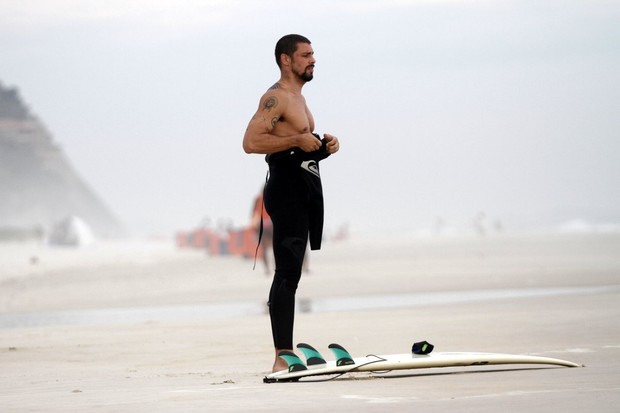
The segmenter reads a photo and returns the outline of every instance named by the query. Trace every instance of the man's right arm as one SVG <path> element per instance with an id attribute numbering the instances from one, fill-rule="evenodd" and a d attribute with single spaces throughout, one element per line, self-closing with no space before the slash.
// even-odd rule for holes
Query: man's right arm
<path id="1" fill-rule="evenodd" d="M 243 140 L 243 148 L 246 153 L 271 154 L 296 147 L 300 147 L 305 151 L 310 151 L 318 149 L 320 141 L 318 145 L 310 139 L 312 135 L 308 133 L 304 134 L 298 134 L 287 136 L 280 136 L 273 134 L 274 129 L 282 117 L 287 105 L 287 100 L 286 95 L 273 91 L 269 91 L 262 98 L 257 111 L 250 121 L 246 130 Z"/>

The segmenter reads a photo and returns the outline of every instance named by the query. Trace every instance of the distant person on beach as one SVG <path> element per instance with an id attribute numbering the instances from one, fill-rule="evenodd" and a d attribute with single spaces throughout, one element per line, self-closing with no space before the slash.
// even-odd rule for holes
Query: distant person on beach
<path id="1" fill-rule="evenodd" d="M 256 233 L 259 244 L 258 248 L 262 256 L 266 274 L 270 274 L 270 256 L 273 240 L 273 226 L 272 221 L 264 206 L 264 200 L 262 191 L 255 199 L 251 219 L 251 227 Z"/>
<path id="2" fill-rule="evenodd" d="M 269 165 L 269 178 L 265 188 L 265 207 L 273 222 L 273 246 L 275 262 L 275 272 L 268 300 L 275 351 L 273 371 L 284 370 L 287 366 L 286 362 L 278 357 L 282 350 L 293 350 L 293 330 L 295 307 L 295 295 L 301 275 L 305 252 L 309 238 L 311 250 L 320 249 L 323 224 L 323 198 L 318 162 L 339 150 L 339 141 L 334 135 L 324 134 L 322 138 L 313 132 L 315 126 L 313 117 L 302 94 L 302 87 L 313 78 L 315 63 L 314 52 L 310 41 L 303 36 L 292 34 L 283 37 L 276 43 L 275 54 L 276 62 L 280 70 L 280 79 L 263 94 L 257 111 L 250 121 L 243 139 L 243 147 L 246 153 L 267 154 L 266 159 Z"/>

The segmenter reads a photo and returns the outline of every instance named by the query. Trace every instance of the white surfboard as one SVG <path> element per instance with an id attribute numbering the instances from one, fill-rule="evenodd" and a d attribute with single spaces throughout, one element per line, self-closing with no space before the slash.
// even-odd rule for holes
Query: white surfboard
<path id="1" fill-rule="evenodd" d="M 396 370 L 449 367 L 514 364 L 533 364 L 552 365 L 570 367 L 580 367 L 581 365 L 568 361 L 559 359 L 537 356 L 494 353 L 464 352 L 440 352 L 429 354 L 396 354 L 380 356 L 371 355 L 364 357 L 352 358 L 347 365 L 338 365 L 339 360 L 305 366 L 297 364 L 297 370 L 294 363 L 289 363 L 289 369 L 271 373 L 265 377 L 265 382 L 289 381 L 295 381 L 301 378 L 322 375 L 335 375 L 356 372 L 384 372 Z M 294 357 L 294 353 L 290 353 Z"/>

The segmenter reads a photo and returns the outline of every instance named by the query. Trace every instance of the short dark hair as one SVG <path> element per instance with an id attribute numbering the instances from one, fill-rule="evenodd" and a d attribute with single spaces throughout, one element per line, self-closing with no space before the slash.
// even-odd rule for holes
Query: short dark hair
<path id="1" fill-rule="evenodd" d="M 283 53 L 291 57 L 297 49 L 297 43 L 304 43 L 311 44 L 310 40 L 305 37 L 301 35 L 295 34 L 290 34 L 282 37 L 277 43 L 275 49 L 275 56 L 278 67 L 281 67 L 281 56 Z"/>

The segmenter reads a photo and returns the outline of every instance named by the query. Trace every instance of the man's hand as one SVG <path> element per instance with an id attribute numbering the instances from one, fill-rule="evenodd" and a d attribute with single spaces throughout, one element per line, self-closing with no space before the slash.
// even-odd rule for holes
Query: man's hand
<path id="1" fill-rule="evenodd" d="M 305 152 L 313 152 L 321 148 L 322 142 L 318 139 L 311 133 L 304 133 L 306 134 L 300 135 L 298 139 L 299 143 L 297 146 Z"/>
<path id="2" fill-rule="evenodd" d="M 328 153 L 331 154 L 338 152 L 339 148 L 340 148 L 339 141 L 337 137 L 329 134 L 324 134 L 324 138 L 326 139 L 327 143 L 326 148 Z"/>

